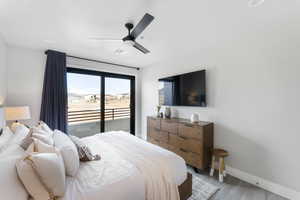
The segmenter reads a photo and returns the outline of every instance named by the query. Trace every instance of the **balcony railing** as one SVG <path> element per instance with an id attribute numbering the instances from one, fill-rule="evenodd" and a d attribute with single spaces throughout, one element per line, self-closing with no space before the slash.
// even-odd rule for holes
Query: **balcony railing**
<path id="1" fill-rule="evenodd" d="M 72 111 L 68 111 L 68 123 L 71 124 L 78 123 L 91 122 L 100 121 L 101 119 L 101 109 L 95 109 L 93 110 L 84 110 Z M 126 107 L 124 108 L 106 108 L 104 112 L 104 116 L 105 120 L 114 120 L 124 118 L 130 118 L 130 107 Z"/>

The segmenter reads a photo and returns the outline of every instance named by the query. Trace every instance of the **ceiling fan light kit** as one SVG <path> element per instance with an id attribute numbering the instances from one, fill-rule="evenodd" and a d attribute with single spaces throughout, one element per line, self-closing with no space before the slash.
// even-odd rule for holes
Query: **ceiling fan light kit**
<path id="1" fill-rule="evenodd" d="M 121 39 L 123 40 L 120 41 L 123 41 L 125 45 L 136 48 L 136 49 L 145 54 L 149 53 L 150 51 L 140 44 L 136 42 L 136 40 L 141 33 L 145 30 L 154 19 L 155 18 L 151 15 L 147 13 L 144 16 L 134 28 L 134 25 L 131 23 L 126 23 L 125 26 L 128 31 L 128 35 Z M 94 38 L 96 40 L 111 40 L 113 39 Z M 117 40 L 119 40 L 118 38 Z"/>
<path id="2" fill-rule="evenodd" d="M 264 3 L 265 0 L 248 0 L 248 6 L 251 7 L 256 7 Z"/>

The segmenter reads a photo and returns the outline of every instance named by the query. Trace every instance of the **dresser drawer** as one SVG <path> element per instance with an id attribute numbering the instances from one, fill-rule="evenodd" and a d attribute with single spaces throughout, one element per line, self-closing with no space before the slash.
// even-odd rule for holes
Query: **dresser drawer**
<path id="1" fill-rule="evenodd" d="M 154 139 L 155 138 L 148 137 L 147 141 L 148 139 L 148 143 L 149 142 L 153 144 L 158 145 L 160 144 L 158 140 Z"/>
<path id="2" fill-rule="evenodd" d="M 187 138 L 192 139 L 203 140 L 203 128 L 196 125 L 184 123 L 180 123 L 178 129 L 178 135 Z"/>
<path id="3" fill-rule="evenodd" d="M 149 142 L 156 145 L 168 150 L 172 151 L 173 150 L 175 149 L 170 145 L 168 143 L 162 142 L 156 139 L 154 139 L 150 137 L 148 138 L 148 142 Z"/>
<path id="4" fill-rule="evenodd" d="M 160 129 L 160 119 L 150 118 L 148 118 L 148 126 L 149 128 L 153 128 Z"/>
<path id="5" fill-rule="evenodd" d="M 195 153 L 200 154 L 202 154 L 203 150 L 203 144 L 201 140 L 190 139 L 188 138 L 183 137 L 170 134 L 169 137 L 169 144 L 175 147 L 182 149 L 186 151 Z"/>
<path id="6" fill-rule="evenodd" d="M 182 149 L 177 149 L 175 153 L 176 153 L 183 158 L 186 162 L 188 164 L 192 166 L 196 167 L 200 169 L 203 169 L 203 159 L 202 155 L 186 151 Z"/>
<path id="7" fill-rule="evenodd" d="M 181 146 L 184 141 L 182 138 L 177 135 L 170 134 L 169 137 L 169 144 L 173 146 L 178 147 L 178 148 L 181 147 Z"/>
<path id="8" fill-rule="evenodd" d="M 178 123 L 175 122 L 171 120 L 162 120 L 161 123 L 161 130 L 174 134 L 177 134 L 178 132 Z"/>
<path id="9" fill-rule="evenodd" d="M 167 143 L 163 142 L 160 142 L 159 146 L 163 148 L 168 150 L 172 149 L 172 146 Z"/>
<path id="10" fill-rule="evenodd" d="M 150 138 L 157 140 L 160 142 L 163 142 L 168 143 L 168 133 L 163 131 L 160 131 L 156 129 L 151 128 L 149 131 L 149 135 L 147 135 L 151 137 Z"/>
<path id="11" fill-rule="evenodd" d="M 180 148 L 186 151 L 195 153 L 200 154 L 204 153 L 203 152 L 203 145 L 202 140 L 187 139 L 183 139 L 181 143 Z"/>
<path id="12" fill-rule="evenodd" d="M 170 144 L 168 144 L 168 150 L 172 152 L 176 153 L 176 151 L 178 148 L 177 147 Z"/>

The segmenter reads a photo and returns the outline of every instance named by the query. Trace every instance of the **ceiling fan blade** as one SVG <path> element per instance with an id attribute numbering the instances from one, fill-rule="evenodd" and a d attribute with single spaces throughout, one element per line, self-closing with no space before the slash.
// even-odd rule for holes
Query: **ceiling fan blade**
<path id="1" fill-rule="evenodd" d="M 134 47 L 140 51 L 145 54 L 149 53 L 151 51 L 148 50 L 140 44 L 136 42 L 135 42 L 133 46 Z"/>
<path id="2" fill-rule="evenodd" d="M 142 19 L 135 27 L 131 33 L 130 35 L 134 37 L 136 39 L 146 28 L 153 20 L 154 18 L 153 16 L 147 13 L 146 13 Z"/>
<path id="3" fill-rule="evenodd" d="M 123 41 L 121 39 L 111 38 L 96 37 L 91 37 L 87 38 L 90 40 L 94 40 L 109 41 Z"/>

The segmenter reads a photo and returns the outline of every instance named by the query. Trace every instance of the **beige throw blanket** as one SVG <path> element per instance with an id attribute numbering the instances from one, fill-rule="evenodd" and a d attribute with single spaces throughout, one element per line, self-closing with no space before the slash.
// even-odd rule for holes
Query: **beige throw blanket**
<path id="1" fill-rule="evenodd" d="M 165 158 L 158 152 L 156 152 L 151 149 L 151 145 L 139 142 L 139 139 L 125 132 L 115 132 L 113 133 L 106 133 L 101 135 L 101 141 L 108 143 L 116 148 L 122 157 L 137 167 L 143 176 L 145 181 L 146 200 L 180 200 L 178 188 L 170 172 L 169 164 Z M 127 143 L 124 139 L 124 133 L 128 137 L 132 137 L 134 138 L 131 143 Z"/>

